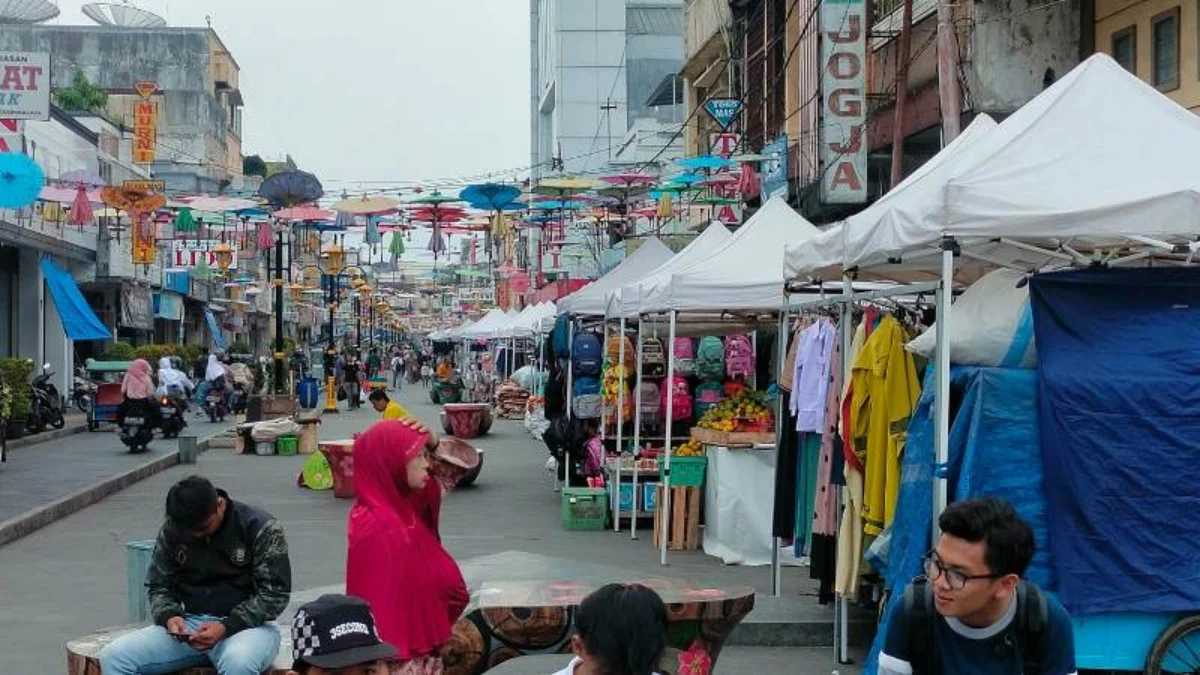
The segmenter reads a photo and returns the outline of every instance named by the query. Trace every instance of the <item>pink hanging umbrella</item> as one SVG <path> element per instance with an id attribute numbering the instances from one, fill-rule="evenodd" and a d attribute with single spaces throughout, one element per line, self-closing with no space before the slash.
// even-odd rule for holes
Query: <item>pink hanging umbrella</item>
<path id="1" fill-rule="evenodd" d="M 94 213 L 88 195 L 86 184 L 80 183 L 77 188 L 75 198 L 71 205 L 68 220 L 69 224 L 77 225 L 82 232 L 83 225 L 92 223 L 94 217 Z"/>
<path id="2" fill-rule="evenodd" d="M 259 250 L 270 249 L 274 242 L 272 230 L 268 222 L 264 221 L 259 224 L 257 232 L 257 238 L 256 243 Z"/>
<path id="3" fill-rule="evenodd" d="M 741 178 L 738 184 L 738 190 L 742 195 L 744 199 L 751 199 L 759 195 L 761 191 L 761 182 L 757 173 L 749 163 L 743 165 L 742 170 Z"/>

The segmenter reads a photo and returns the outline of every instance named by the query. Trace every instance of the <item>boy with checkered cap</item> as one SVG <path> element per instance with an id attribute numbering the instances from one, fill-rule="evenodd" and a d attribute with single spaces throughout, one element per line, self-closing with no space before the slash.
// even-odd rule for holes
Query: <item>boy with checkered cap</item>
<path id="1" fill-rule="evenodd" d="M 380 640 L 370 608 L 365 601 L 353 596 L 328 594 L 300 607 L 292 621 L 293 665 L 289 675 L 386 675 L 389 670 L 388 662 L 396 658 L 396 647 Z"/>

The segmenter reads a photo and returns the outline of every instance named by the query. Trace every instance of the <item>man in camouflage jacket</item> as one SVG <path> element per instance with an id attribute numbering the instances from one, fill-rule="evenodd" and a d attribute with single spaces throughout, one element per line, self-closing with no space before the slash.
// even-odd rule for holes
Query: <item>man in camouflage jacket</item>
<path id="1" fill-rule="evenodd" d="M 118 638 L 100 652 L 104 675 L 136 675 L 143 672 L 170 672 L 190 666 L 212 664 L 220 675 L 259 675 L 274 662 L 280 643 L 279 632 L 271 622 L 287 607 L 291 589 L 291 571 L 286 540 L 280 523 L 263 510 L 236 501 L 202 477 L 192 476 L 174 485 L 167 495 L 167 518 L 158 535 L 146 581 L 153 626 Z"/>

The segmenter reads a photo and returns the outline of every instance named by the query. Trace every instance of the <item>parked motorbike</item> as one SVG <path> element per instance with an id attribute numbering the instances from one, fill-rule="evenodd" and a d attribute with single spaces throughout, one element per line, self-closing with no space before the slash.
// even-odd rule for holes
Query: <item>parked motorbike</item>
<path id="1" fill-rule="evenodd" d="M 204 412 L 208 415 L 210 422 L 224 421 L 225 416 L 229 414 L 229 404 L 224 387 L 214 387 L 209 389 L 205 396 L 203 407 Z"/>
<path id="2" fill-rule="evenodd" d="M 77 372 L 73 379 L 73 385 L 69 403 L 81 412 L 86 413 L 90 412 L 97 388 L 96 384 L 87 378 L 87 370 L 81 367 Z"/>
<path id="3" fill-rule="evenodd" d="M 153 411 L 148 406 L 158 402 L 150 398 L 145 404 L 123 404 L 123 411 L 119 418 L 120 439 L 129 449 L 131 453 L 147 452 L 149 443 L 153 440 L 156 421 Z"/>
<path id="4" fill-rule="evenodd" d="M 245 386 L 239 382 L 235 382 L 233 386 L 233 390 L 230 394 L 229 399 L 229 408 L 234 414 L 245 415 L 249 397 Z"/>
<path id="5" fill-rule="evenodd" d="M 62 429 L 65 425 L 65 403 L 57 388 L 49 379 L 55 374 L 49 363 L 44 363 L 42 369 L 42 373 L 34 378 L 31 383 L 31 406 L 27 425 L 36 433 L 44 431 L 47 425 L 57 429 Z"/>
<path id="6" fill-rule="evenodd" d="M 176 438 L 187 425 L 185 414 L 187 407 L 187 399 L 183 391 L 173 391 L 159 397 L 159 409 L 161 420 L 161 429 L 164 438 Z"/>

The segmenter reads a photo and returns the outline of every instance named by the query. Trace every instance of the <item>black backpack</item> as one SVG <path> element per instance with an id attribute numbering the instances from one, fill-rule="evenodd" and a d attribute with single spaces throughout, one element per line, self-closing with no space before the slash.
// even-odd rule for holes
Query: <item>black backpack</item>
<path id="1" fill-rule="evenodd" d="M 939 653 L 936 647 L 936 622 L 939 616 L 934 608 L 933 591 L 927 580 L 919 578 L 905 589 L 903 597 L 903 617 L 908 627 L 907 653 L 915 675 L 943 675 Z M 1035 584 L 1022 580 L 1017 589 L 1017 612 L 1014 618 L 1019 649 L 1023 650 L 1024 675 L 1040 675 L 1046 651 L 1046 629 L 1048 621 L 1048 609 L 1046 596 Z"/>

